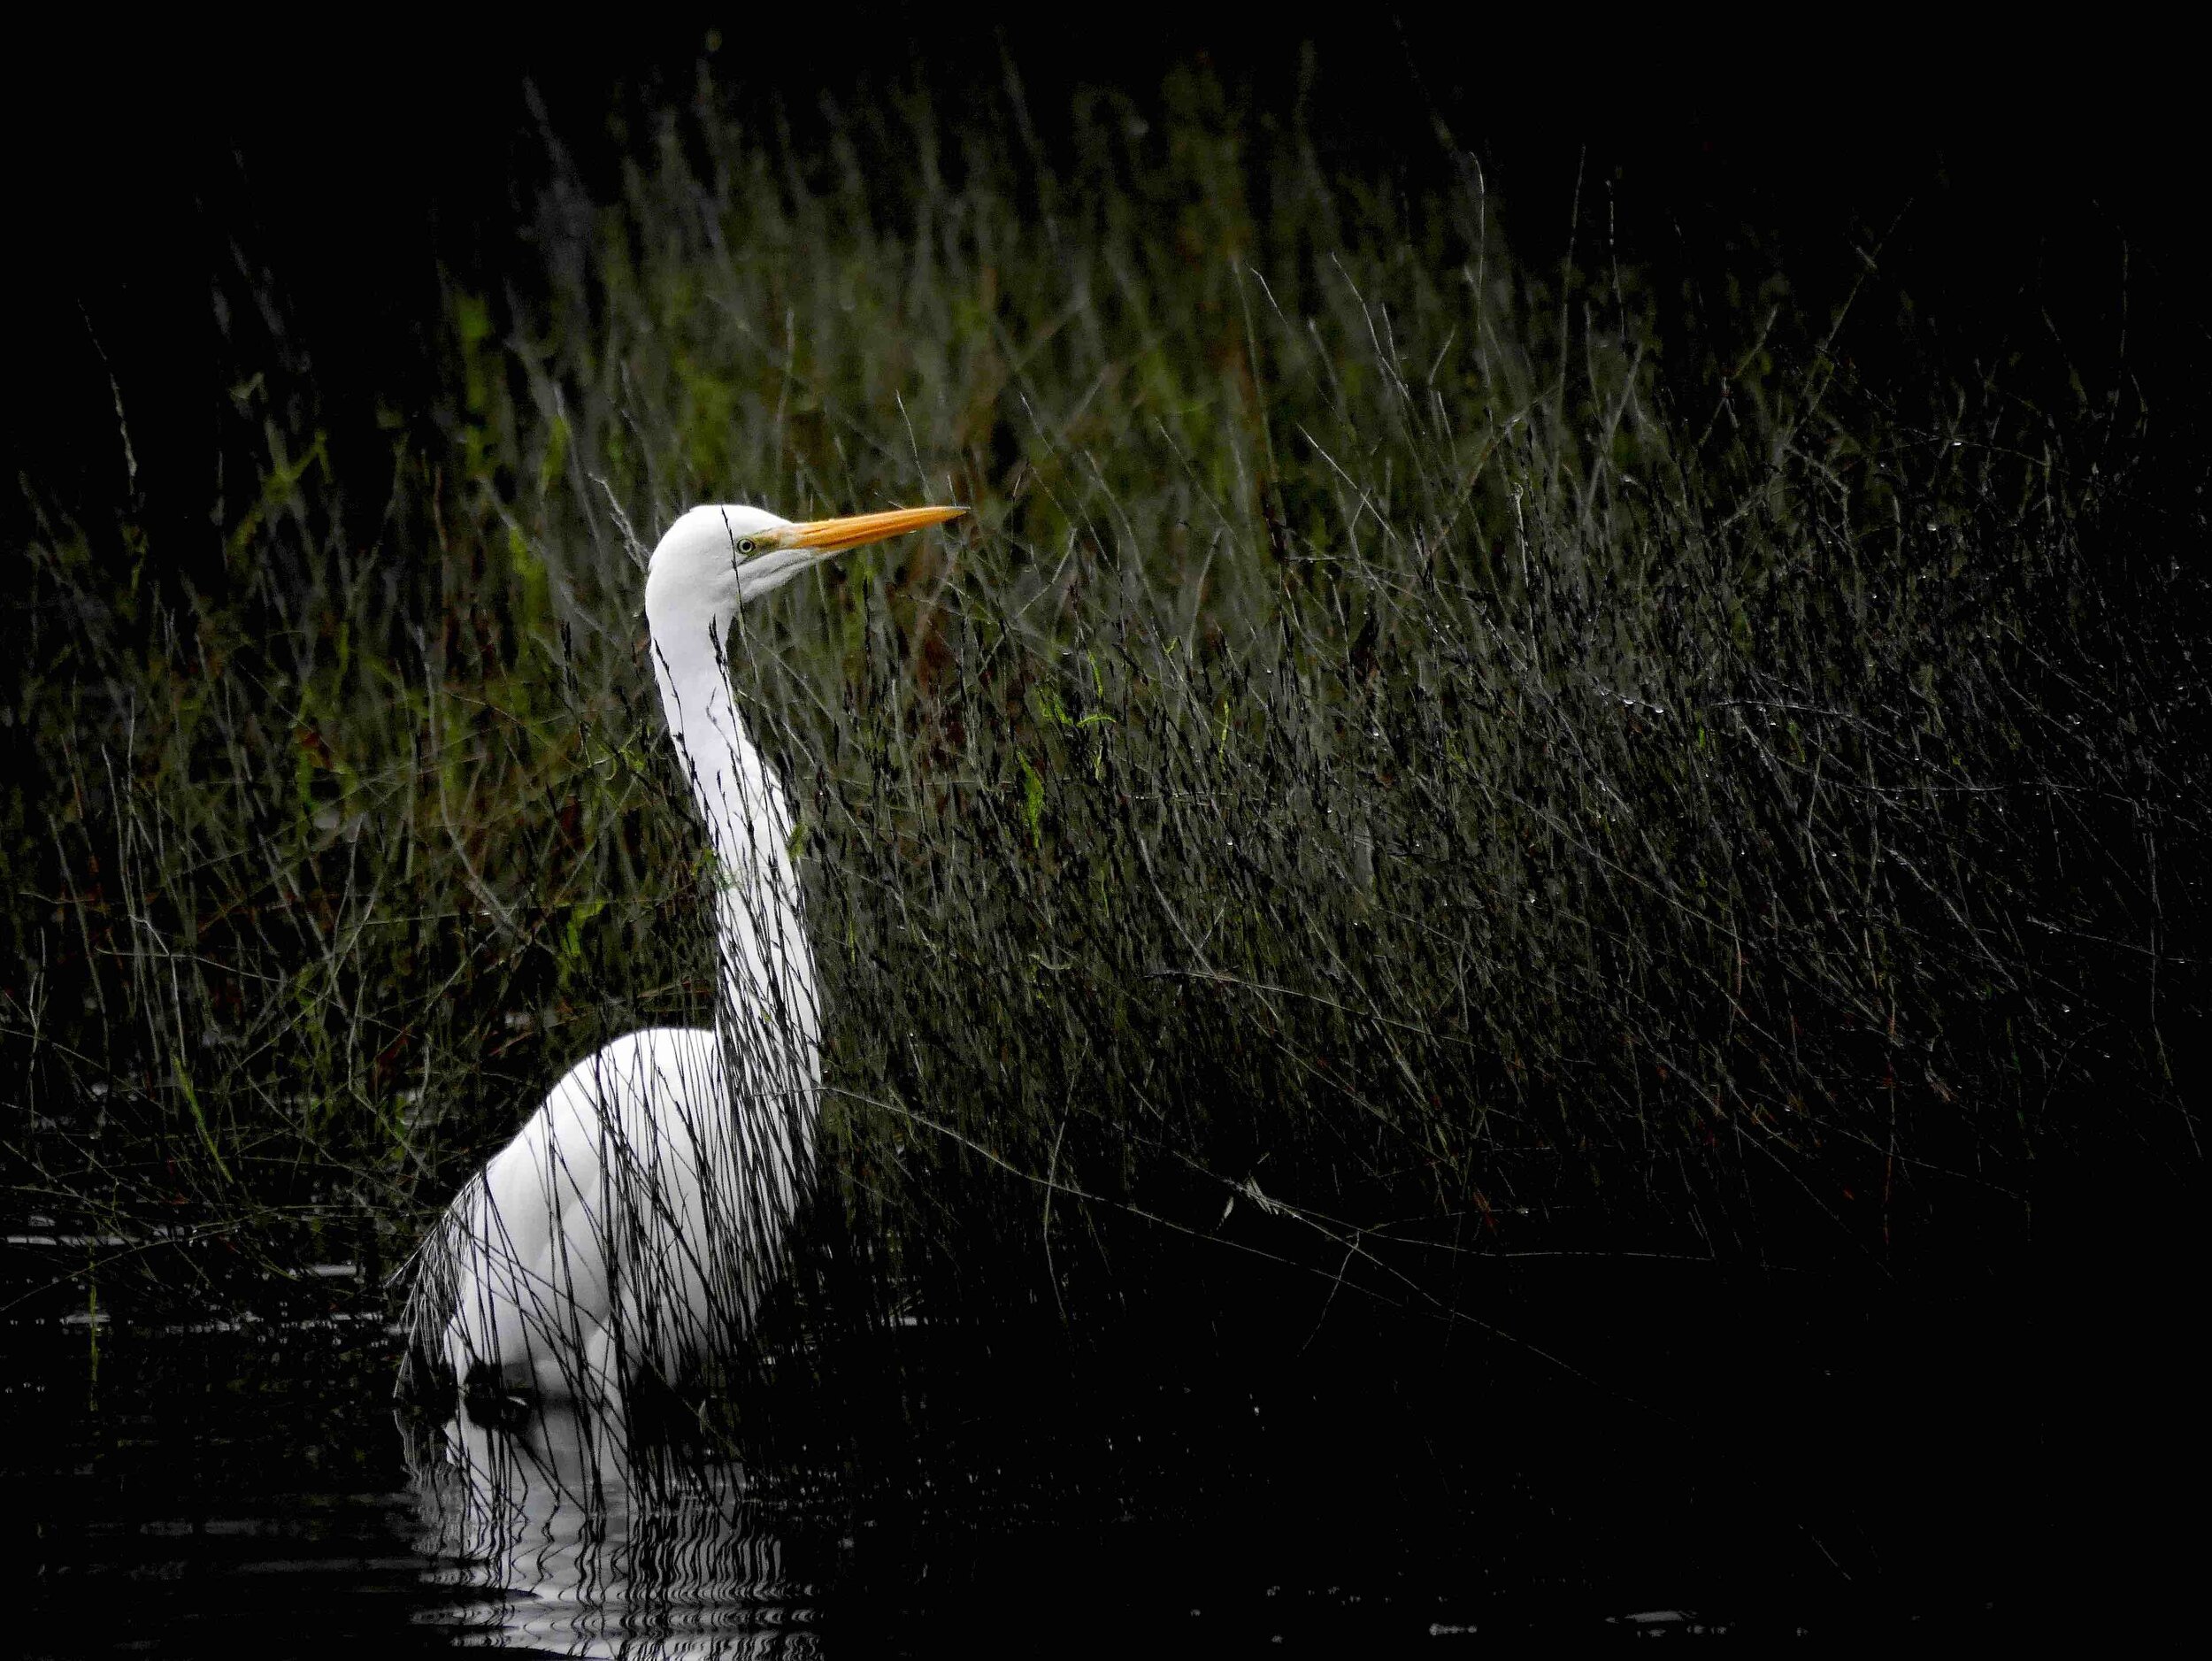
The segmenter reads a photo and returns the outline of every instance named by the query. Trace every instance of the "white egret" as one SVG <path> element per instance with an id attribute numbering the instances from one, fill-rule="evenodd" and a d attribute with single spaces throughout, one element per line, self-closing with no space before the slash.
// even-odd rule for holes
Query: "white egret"
<path id="1" fill-rule="evenodd" d="M 642 1377 L 672 1381 L 747 1327 L 811 1167 L 820 1076 L 818 1001 L 791 846 L 793 818 L 785 792 L 741 721 L 726 672 L 741 610 L 836 553 L 951 519 L 964 509 L 926 506 L 796 524 L 752 506 L 695 507 L 661 538 L 650 558 L 645 600 L 656 673 L 672 739 L 697 803 L 714 856 L 718 1005 L 714 1028 L 648 1028 L 614 1041 L 570 1070 L 515 1138 L 458 1194 L 421 1255 L 409 1303 L 410 1369 L 449 1376 L 454 1385 L 411 1392 L 442 1396 L 456 1384 L 472 1417 L 490 1420 L 523 1400 L 616 1405 Z"/>

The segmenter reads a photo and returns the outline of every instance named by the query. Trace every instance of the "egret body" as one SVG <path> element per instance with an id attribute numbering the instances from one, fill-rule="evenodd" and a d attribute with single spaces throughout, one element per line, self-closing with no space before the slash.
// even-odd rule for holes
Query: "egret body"
<path id="1" fill-rule="evenodd" d="M 820 1078 L 818 996 L 791 847 L 793 818 L 787 795 L 741 721 L 727 672 L 740 610 L 840 551 L 953 519 L 961 508 L 917 508 L 796 524 L 752 506 L 695 507 L 674 523 L 651 554 L 645 598 L 656 677 L 673 745 L 703 820 L 713 855 L 718 1004 L 713 1028 L 648 1028 L 616 1040 L 571 1069 L 514 1139 L 460 1191 L 423 1252 L 409 1304 L 410 1362 L 449 1377 L 475 1417 L 488 1404 L 533 1399 L 608 1406 L 644 1375 L 672 1381 L 746 1329 L 811 1169 Z"/>

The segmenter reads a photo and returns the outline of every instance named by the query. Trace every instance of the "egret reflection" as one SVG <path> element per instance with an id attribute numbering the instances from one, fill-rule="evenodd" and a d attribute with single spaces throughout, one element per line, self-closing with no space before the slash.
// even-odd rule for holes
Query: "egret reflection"
<path id="1" fill-rule="evenodd" d="M 443 1612 L 469 1644 L 565 1656 L 623 1657 L 625 1661 L 703 1661 L 820 1654 L 808 1609 L 785 1572 L 783 1546 L 745 1498 L 735 1463 L 669 1450 L 652 1459 L 635 1458 L 613 1420 L 561 1403 L 547 1403 L 511 1423 L 491 1427 L 465 1412 L 439 1425 L 403 1419 L 411 1474 L 425 1526 L 422 1547 L 435 1561 L 426 1578 L 468 1595 Z"/>

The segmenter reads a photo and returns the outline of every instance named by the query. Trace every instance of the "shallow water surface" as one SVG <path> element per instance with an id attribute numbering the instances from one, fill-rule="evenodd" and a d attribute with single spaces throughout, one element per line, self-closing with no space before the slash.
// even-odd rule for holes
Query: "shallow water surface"
<path id="1" fill-rule="evenodd" d="M 1987 1641 L 2033 1626 L 2036 1557 L 2054 1523 L 2005 1478 L 2001 1426 L 1980 1451 L 1951 1435 L 1901 1449 L 1878 1416 L 1855 1428 L 1805 1383 L 1822 1371 L 1775 1349 L 1729 1411 L 1746 1434 L 1729 1445 L 1701 1441 L 1680 1397 L 1656 1411 L 1476 1352 L 1408 1359 L 1365 1332 L 1235 1365 L 1124 1337 L 1071 1358 L 1025 1326 L 883 1331 L 769 1368 L 761 1403 L 728 1420 L 749 1443 L 775 1430 L 773 1474 L 748 1477 L 726 1444 L 672 1439 L 646 1470 L 628 1466 L 588 1425 L 554 1416 L 505 1433 L 399 1419 L 390 1403 L 397 1355 L 373 1275 L 342 1262 L 255 1297 L 211 1272 L 196 1304 L 140 1303 L 51 1271 L 85 1246 L 14 1242 L 17 1290 L 0 1388 L 9 1406 L 19 1638 L 27 1655 L 403 1655 L 488 1646 L 533 1654 L 684 1657 L 922 1654 L 954 1642 L 985 1652 L 1338 1649 L 1452 1653 L 1513 1635 L 1554 1642 L 1931 1634 Z M 1863 1403 L 1910 1375 L 1901 1369 L 1837 1385 Z M 1747 1440 L 1770 1451 L 1768 1466 L 1731 1453 Z"/>

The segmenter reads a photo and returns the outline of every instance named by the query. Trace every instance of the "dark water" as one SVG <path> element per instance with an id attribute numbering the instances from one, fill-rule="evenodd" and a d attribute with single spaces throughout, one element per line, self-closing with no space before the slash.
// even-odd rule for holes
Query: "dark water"
<path id="1" fill-rule="evenodd" d="M 380 1296 L 345 1262 L 238 1306 L 250 1272 L 208 1280 L 200 1309 L 99 1303 L 70 1266 L 100 1247 L 24 1231 L 11 1247 L 5 1379 L 12 1642 L 23 1655 L 406 1655 L 487 1645 L 529 1654 L 684 1657 L 1138 1651 L 1472 1653 L 1479 1647 L 1688 1641 L 2047 1642 L 2085 1590 L 2078 1537 L 2113 1523 L 2081 1508 L 2077 1450 L 2052 1434 L 2050 1396 L 2030 1387 L 2041 1340 L 1984 1298 L 1901 1329 L 1766 1319 L 1754 1349 L 1721 1343 L 1745 1302 L 1617 1325 L 1621 1376 L 1667 1380 L 1635 1401 L 1490 1342 L 1424 1350 L 1386 1324 L 1334 1317 L 1302 1345 L 1276 1345 L 1229 1320 L 1212 1355 L 1141 1325 L 1071 1348 L 1051 1324 L 894 1327 L 782 1360 L 757 1411 L 775 1419 L 778 1477 L 749 1480 L 727 1455 L 680 1448 L 639 1477 L 573 1422 L 539 1423 L 520 1434 L 403 1432 L 389 1404 L 396 1356 Z M 2158 1592 L 2139 1585 L 2119 1605 L 2121 1627 Z"/>

